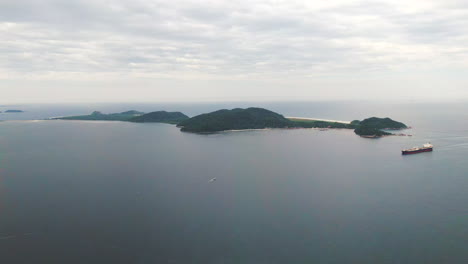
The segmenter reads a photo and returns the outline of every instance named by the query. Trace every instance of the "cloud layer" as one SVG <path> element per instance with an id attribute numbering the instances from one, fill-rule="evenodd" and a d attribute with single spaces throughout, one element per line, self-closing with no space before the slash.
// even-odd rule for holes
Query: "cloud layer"
<path id="1" fill-rule="evenodd" d="M 176 98 L 180 92 L 194 98 L 196 94 L 213 93 L 222 98 L 245 97 L 248 91 L 255 96 L 266 94 L 282 97 L 289 93 L 288 85 L 297 96 L 332 98 L 351 92 L 344 88 L 347 84 L 361 95 L 371 92 L 387 98 L 386 89 L 395 89 L 399 92 L 408 91 L 414 96 L 422 92 L 434 95 L 466 96 L 468 56 L 468 5 L 466 1 L 389 1 L 284 1 L 280 0 L 240 1 L 158 1 L 128 0 L 108 1 L 86 0 L 63 1 L 59 0 L 18 0 L 0 2 L 0 85 L 12 87 L 21 92 L 34 90 L 29 86 L 37 83 L 41 92 L 59 91 L 62 96 L 78 94 L 77 83 L 82 83 L 80 89 L 109 92 L 113 83 L 131 85 L 145 92 L 155 91 L 154 98 Z M 247 84 L 245 89 L 232 88 L 233 83 Z M 450 83 L 449 89 L 437 85 L 437 81 Z M 19 95 L 13 91 L 9 91 L 11 101 Z M 429 76 L 430 83 L 424 84 L 424 76 Z M 113 99 L 125 99 L 127 95 L 123 94 Z M 407 87 L 399 88 L 406 82 Z M 416 86 L 426 86 L 425 90 Z"/>

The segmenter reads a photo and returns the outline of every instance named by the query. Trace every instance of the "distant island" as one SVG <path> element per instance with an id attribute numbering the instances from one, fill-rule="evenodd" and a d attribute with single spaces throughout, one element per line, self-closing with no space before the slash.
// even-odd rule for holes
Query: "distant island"
<path id="1" fill-rule="evenodd" d="M 143 123 L 148 122 L 154 122 L 174 124 L 178 124 L 180 121 L 188 119 L 188 116 L 180 112 L 174 112 L 158 111 L 145 114 L 144 112 L 140 112 L 135 110 L 125 111 L 126 112 L 106 114 L 98 111 L 95 111 L 89 115 L 88 115 L 61 117 L 51 118 L 57 120 L 80 120 L 103 121 L 120 121 L 139 122 Z"/>
<path id="2" fill-rule="evenodd" d="M 93 120 L 116 121 L 124 121 L 140 123 L 161 123 L 176 124 L 182 132 L 205 133 L 212 133 L 224 131 L 276 128 L 292 129 L 301 128 L 315 128 L 354 129 L 354 133 L 362 137 L 375 138 L 394 134 L 384 130 L 396 130 L 408 128 L 405 124 L 388 118 L 371 117 L 361 121 L 355 120 L 350 122 L 344 121 L 322 120 L 319 119 L 286 117 L 282 115 L 263 108 L 252 107 L 244 109 L 240 108 L 219 110 L 212 112 L 198 115 L 191 118 L 180 112 L 154 111 L 156 112 L 145 113 L 133 110 L 117 113 L 106 114 L 96 111 L 88 115 L 61 117 L 51 118 L 53 119 L 68 120 Z"/>
<path id="3" fill-rule="evenodd" d="M 237 108 L 230 110 L 224 109 L 196 116 L 181 122 L 177 126 L 181 128 L 181 131 L 200 133 L 210 133 L 231 130 L 264 129 L 269 128 L 333 128 L 354 129 L 355 134 L 365 137 L 379 137 L 393 134 L 383 131 L 383 129 L 394 130 L 408 128 L 405 124 L 393 120 L 389 118 L 380 118 L 374 117 L 362 120 L 363 121 L 355 120 L 350 123 L 308 119 L 294 118 L 286 118 L 279 114 L 269 110 L 261 108 L 248 108 L 246 109 Z"/>
<path id="4" fill-rule="evenodd" d="M 90 115 L 71 116 L 65 117 L 61 117 L 53 118 L 51 119 L 70 120 L 88 120 L 99 121 L 97 120 L 106 121 L 129 121 L 130 119 L 141 115 L 145 113 L 134 110 L 129 110 L 131 111 L 127 111 L 119 113 L 104 114 L 104 113 L 97 111 L 92 112 Z"/>
<path id="5" fill-rule="evenodd" d="M 157 112 L 153 112 L 134 117 L 128 120 L 128 121 L 133 122 L 144 123 L 153 122 L 157 122 L 173 124 L 177 124 L 185 120 L 189 119 L 189 117 L 184 114 L 180 112 L 173 112 L 159 111 L 155 111 Z"/>
<path id="6" fill-rule="evenodd" d="M 25 111 L 22 110 L 7 110 L 3 113 L 21 113 Z"/>

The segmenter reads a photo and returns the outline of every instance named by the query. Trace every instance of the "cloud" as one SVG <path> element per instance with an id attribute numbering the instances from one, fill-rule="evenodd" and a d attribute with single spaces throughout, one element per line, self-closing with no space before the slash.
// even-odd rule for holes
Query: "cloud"
<path id="1" fill-rule="evenodd" d="M 78 0 L 65 1 L 57 0 L 19 0 L 0 2 L 0 79 L 61 79 L 67 78 L 71 81 L 86 77 L 93 78 L 140 78 L 156 78 L 209 80 L 272 80 L 285 79 L 318 80 L 333 78 L 351 78 L 415 71 L 450 71 L 468 66 L 468 7 L 465 1 L 392 1 L 388 0 L 376 1 L 290 1 L 273 0 L 247 1 L 197 1 L 193 0 L 167 1 L 120 0 L 116 1 Z"/>

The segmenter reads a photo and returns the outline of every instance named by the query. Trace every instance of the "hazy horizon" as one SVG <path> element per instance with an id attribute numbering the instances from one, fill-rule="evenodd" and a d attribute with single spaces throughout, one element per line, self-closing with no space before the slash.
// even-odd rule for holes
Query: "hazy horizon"
<path id="1" fill-rule="evenodd" d="M 374 1 L 346 0 L 321 2 L 260 0 L 256 1 L 164 1 L 132 1 L 128 0 L 104 1 L 77 0 L 69 1 L 48 0 L 42 1 L 21 0 L 0 2 L 0 104 L 33 103 L 217 101 L 298 100 L 356 100 L 369 99 L 379 101 L 451 101 L 468 100 L 468 6 L 465 1 L 415 0 L 398 2 L 387 0 Z"/>
<path id="2" fill-rule="evenodd" d="M 340 104 L 357 103 L 378 105 L 383 103 L 387 105 L 396 105 L 419 104 L 423 105 L 432 104 L 464 104 L 468 103 L 468 98 L 428 99 L 405 98 L 399 99 L 386 99 L 382 98 L 370 99 L 366 98 L 360 99 L 309 99 L 289 98 L 285 99 L 244 98 L 235 98 L 231 100 L 223 98 L 222 99 L 214 98 L 199 98 L 201 99 L 181 100 L 145 100 L 125 101 L 121 100 L 117 101 L 95 101 L 91 100 L 69 101 L 49 101 L 45 102 L 41 101 L 32 101 L 4 102 L 0 101 L 0 107 L 6 108 L 9 107 L 52 105 L 62 106 L 71 105 L 93 105 L 97 106 L 102 105 L 123 105 L 134 106 L 154 104 L 157 105 L 186 105 L 221 104 L 219 105 L 226 104 L 235 106 L 238 103 L 240 108 L 244 108 L 240 105 L 244 105 L 248 104 L 248 107 L 260 107 L 261 104 L 271 104 L 278 103 L 282 104 L 299 103 L 322 104 L 327 103 Z M 158 111 L 162 109 L 154 109 Z"/>

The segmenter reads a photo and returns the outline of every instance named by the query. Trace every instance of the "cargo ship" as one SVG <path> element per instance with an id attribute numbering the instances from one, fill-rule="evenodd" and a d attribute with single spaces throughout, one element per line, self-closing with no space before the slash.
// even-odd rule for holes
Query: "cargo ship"
<path id="1" fill-rule="evenodd" d="M 433 145 L 429 143 L 427 143 L 422 146 L 424 147 L 416 147 L 408 149 L 402 150 L 402 155 L 415 154 L 425 152 L 429 152 L 433 151 Z"/>

